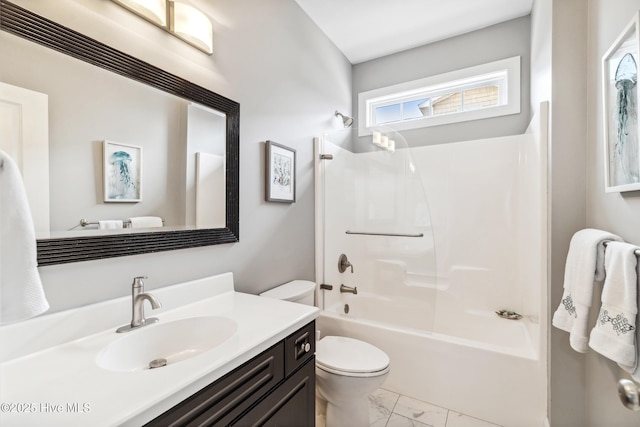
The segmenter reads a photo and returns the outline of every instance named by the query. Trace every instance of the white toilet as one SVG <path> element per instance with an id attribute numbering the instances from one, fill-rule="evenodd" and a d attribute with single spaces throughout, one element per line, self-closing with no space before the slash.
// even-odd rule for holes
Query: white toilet
<path id="1" fill-rule="evenodd" d="M 326 427 L 339 427 L 346 426 L 361 427 L 370 426 L 367 397 L 384 383 L 390 368 L 390 360 L 386 353 L 371 344 L 351 338 L 335 336 L 326 336 L 316 343 L 316 392 L 318 397 L 327 402 L 326 419 Z M 262 296 L 313 305 L 314 297 L 315 283 L 310 281 L 294 280 L 260 294 Z"/>

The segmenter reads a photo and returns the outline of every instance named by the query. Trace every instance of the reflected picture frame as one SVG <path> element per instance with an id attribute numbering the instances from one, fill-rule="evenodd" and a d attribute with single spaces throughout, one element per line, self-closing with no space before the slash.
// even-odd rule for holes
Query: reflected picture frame
<path id="1" fill-rule="evenodd" d="M 638 81 L 640 13 L 637 12 L 633 18 L 625 27 L 602 58 L 603 127 L 604 163 L 605 192 L 609 193 L 640 190 L 640 135 L 638 123 Z"/>
<path id="2" fill-rule="evenodd" d="M 266 185 L 265 194 L 265 200 L 272 202 L 295 203 L 296 199 L 296 150 L 271 141 L 266 141 L 265 146 L 265 159 L 266 157 L 265 180 Z"/>
<path id="3" fill-rule="evenodd" d="M 103 182 L 104 202 L 129 203 L 142 202 L 142 147 L 105 140 L 103 142 Z"/>

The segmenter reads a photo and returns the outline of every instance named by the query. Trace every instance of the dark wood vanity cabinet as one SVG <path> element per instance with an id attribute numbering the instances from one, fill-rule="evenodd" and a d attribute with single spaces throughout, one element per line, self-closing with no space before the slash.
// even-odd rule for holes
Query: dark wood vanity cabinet
<path id="1" fill-rule="evenodd" d="M 146 424 L 150 427 L 193 426 L 281 426 L 302 427 L 315 425 L 315 322 L 313 321 L 251 360 L 245 363 Z"/>

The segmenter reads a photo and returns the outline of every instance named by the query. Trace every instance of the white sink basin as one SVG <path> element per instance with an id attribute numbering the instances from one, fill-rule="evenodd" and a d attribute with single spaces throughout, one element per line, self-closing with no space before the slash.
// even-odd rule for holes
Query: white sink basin
<path id="1" fill-rule="evenodd" d="M 165 360 L 167 366 L 183 361 L 208 351 L 222 344 L 236 333 L 238 324 L 233 320 L 228 318 L 215 316 L 203 316 L 164 322 L 163 321 L 128 332 L 118 339 L 104 348 L 97 356 L 96 361 L 101 368 L 114 371 L 140 371 L 150 369 L 151 361 L 156 365 L 163 365 L 157 361 Z"/>

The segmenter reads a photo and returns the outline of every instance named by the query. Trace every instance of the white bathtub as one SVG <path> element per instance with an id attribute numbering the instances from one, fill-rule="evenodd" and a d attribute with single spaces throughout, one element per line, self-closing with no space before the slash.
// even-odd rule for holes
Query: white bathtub
<path id="1" fill-rule="evenodd" d="M 445 309 L 437 308 L 435 312 L 432 306 L 419 300 L 397 297 L 391 302 L 389 298 L 360 292 L 357 296 L 348 301 L 348 313 L 345 313 L 345 302 L 338 302 L 327 308 L 326 314 L 349 320 L 356 320 L 385 328 L 405 331 L 419 335 L 427 331 L 434 336 L 469 347 L 475 347 L 494 352 L 517 356 L 534 360 L 538 360 L 538 352 L 535 347 L 537 326 L 526 316 L 519 320 L 500 319 L 493 311 L 465 310 L 455 307 Z"/>
<path id="2" fill-rule="evenodd" d="M 540 361 L 535 344 L 535 326 L 526 317 L 518 321 L 503 319 L 489 313 L 457 313 L 455 318 L 430 320 L 434 328 L 447 328 L 443 332 L 425 332 L 413 327 L 399 326 L 409 304 L 402 305 L 390 304 L 382 298 L 360 293 L 348 300 L 350 314 L 344 314 L 344 303 L 337 304 L 321 312 L 316 324 L 322 335 L 340 335 L 360 339 L 375 345 L 387 353 L 391 360 L 391 372 L 383 388 L 497 424 L 509 427 L 541 427 L 546 419 L 544 395 L 546 369 Z M 394 326 L 387 323 L 388 319 L 394 320 Z"/>

